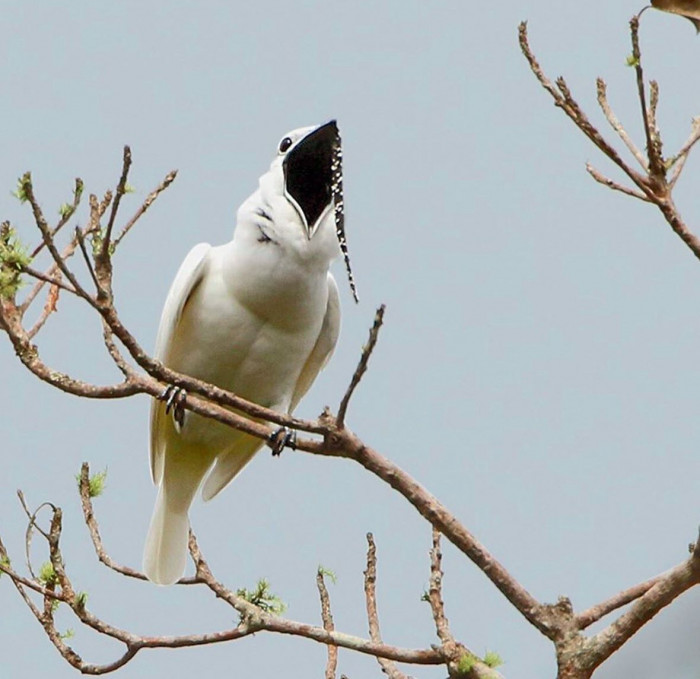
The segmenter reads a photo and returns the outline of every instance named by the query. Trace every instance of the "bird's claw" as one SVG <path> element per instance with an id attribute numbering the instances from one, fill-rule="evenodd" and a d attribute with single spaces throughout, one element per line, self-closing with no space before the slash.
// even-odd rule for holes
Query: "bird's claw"
<path id="1" fill-rule="evenodd" d="M 172 416 L 174 421 L 181 429 L 184 425 L 185 413 L 184 403 L 188 394 L 185 389 L 173 385 L 169 385 L 158 398 L 165 403 L 165 411 L 167 416 L 172 409 Z"/>
<path id="2" fill-rule="evenodd" d="M 297 437 L 297 432 L 285 426 L 281 426 L 272 433 L 268 438 L 268 443 L 271 448 L 273 456 L 279 456 L 285 447 L 288 447 L 294 450 L 296 449 Z"/>

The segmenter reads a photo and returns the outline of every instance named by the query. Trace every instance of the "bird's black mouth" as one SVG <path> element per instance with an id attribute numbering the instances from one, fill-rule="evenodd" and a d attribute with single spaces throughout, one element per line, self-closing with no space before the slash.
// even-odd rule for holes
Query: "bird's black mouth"
<path id="1" fill-rule="evenodd" d="M 336 121 L 332 120 L 309 134 L 303 139 L 288 153 L 283 162 L 283 167 L 286 195 L 299 210 L 305 221 L 310 236 L 319 219 L 329 206 L 332 200 L 332 169 L 334 150 L 339 143 L 339 135 Z"/>

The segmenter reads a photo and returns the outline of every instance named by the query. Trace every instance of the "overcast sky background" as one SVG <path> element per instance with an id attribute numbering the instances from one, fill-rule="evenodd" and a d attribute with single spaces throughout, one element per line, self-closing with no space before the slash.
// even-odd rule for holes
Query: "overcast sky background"
<path id="1" fill-rule="evenodd" d="M 517 22 L 528 18 L 533 47 L 550 76 L 564 75 L 586 111 L 605 129 L 595 103 L 595 76 L 605 76 L 612 105 L 635 139 L 641 140 L 627 27 L 638 1 L 548 2 L 396 2 L 377 3 L 299 2 L 3 3 L 0 31 L 2 114 L 0 133 L 0 217 L 12 220 L 27 241 L 36 239 L 28 209 L 9 195 L 19 175 L 32 169 L 37 195 L 49 216 L 69 197 L 77 175 L 98 195 L 117 182 L 124 143 L 132 145 L 134 193 L 123 200 L 124 220 L 170 169 L 179 168 L 179 178 L 134 230 L 115 260 L 117 305 L 124 321 L 145 347 L 152 348 L 165 293 L 185 253 L 198 241 L 223 242 L 231 237 L 238 205 L 254 190 L 286 130 L 338 118 L 343 136 L 348 239 L 362 303 L 353 303 L 340 262 L 335 267 L 343 304 L 343 327 L 336 355 L 297 411 L 310 418 L 341 398 L 378 304 L 387 303 L 386 323 L 370 368 L 351 406 L 348 425 L 434 492 L 535 596 L 547 602 L 568 594 L 580 610 L 682 561 L 699 523 L 700 436 L 698 362 L 700 264 L 651 207 L 607 190 L 587 178 L 584 162 L 611 169 L 535 83 L 517 46 Z M 362 579 L 368 530 L 378 541 L 380 617 L 386 642 L 412 648 L 436 643 L 429 607 L 420 600 L 428 581 L 429 528 L 402 498 L 353 463 L 287 452 L 274 461 L 265 450 L 221 497 L 192 511 L 193 525 L 214 572 L 230 587 L 250 587 L 263 575 L 289 605 L 288 617 L 317 624 L 320 619 L 314 576 L 319 562 L 338 574 L 331 593 L 337 629 L 366 637 Z M 90 609 L 111 623 L 148 636 L 229 629 L 238 617 L 202 590 L 128 582 L 96 563 L 81 517 L 74 478 L 83 460 L 109 472 L 107 493 L 95 503 L 106 546 L 116 560 L 137 567 L 155 496 L 148 470 L 146 397 L 100 403 L 80 400 L 47 387 L 22 368 L 6 340 L 0 343 L 0 402 L 3 414 L 0 534 L 20 567 L 25 523 L 14 490 L 22 487 L 32 507 L 48 499 L 64 508 L 64 556 L 76 587 L 88 591 Z M 453 633 L 477 653 L 498 651 L 506 677 L 554 677 L 553 647 L 510 606 L 482 574 L 450 546 L 444 546 L 444 592 Z M 322 677 L 326 649 L 309 641 L 261 634 L 235 643 L 198 649 L 145 651 L 118 673 L 120 677 Z M 644 16 L 641 34 L 647 75 L 661 81 L 660 119 L 668 154 L 684 141 L 698 102 L 700 42 L 688 21 L 651 11 Z M 602 677 L 697 677 L 700 593 L 692 592 L 662 613 L 596 675 Z M 62 296 L 58 313 L 37 340 L 50 366 L 101 384 L 119 379 L 100 343 L 100 327 L 94 315 Z M 0 581 L 0 653 L 3 677 L 76 676 L 55 651 L 6 578 Z M 76 628 L 75 647 L 89 662 L 111 662 L 122 649 L 80 628 L 64 611 L 60 625 Z M 690 225 L 700 230 L 697 159 L 690 161 L 676 197 Z M 339 669 L 353 679 L 381 675 L 375 660 L 341 651 Z M 414 668 L 415 678 L 443 678 L 443 669 Z"/>

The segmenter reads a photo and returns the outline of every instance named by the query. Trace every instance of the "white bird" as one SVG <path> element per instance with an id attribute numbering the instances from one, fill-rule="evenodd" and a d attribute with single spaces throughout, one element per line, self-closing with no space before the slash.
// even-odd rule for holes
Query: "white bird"
<path id="1" fill-rule="evenodd" d="M 332 190 L 334 152 L 340 148 L 335 120 L 324 125 L 297 129 L 284 136 L 269 170 L 259 179 L 259 188 L 239 207 L 233 241 L 215 248 L 204 242 L 193 247 L 181 266 L 166 298 L 156 341 L 155 356 L 171 369 L 213 384 L 280 413 L 291 413 L 330 357 L 338 339 L 340 316 L 338 289 L 328 266 L 340 252 L 334 220 L 335 199 Z M 145 546 L 143 567 L 148 579 L 159 584 L 172 584 L 182 576 L 186 564 L 190 505 L 203 480 L 202 497 L 206 502 L 219 493 L 247 464 L 264 441 L 188 411 L 178 411 L 171 418 L 162 400 L 154 400 L 151 409 L 151 474 L 159 490 Z"/>

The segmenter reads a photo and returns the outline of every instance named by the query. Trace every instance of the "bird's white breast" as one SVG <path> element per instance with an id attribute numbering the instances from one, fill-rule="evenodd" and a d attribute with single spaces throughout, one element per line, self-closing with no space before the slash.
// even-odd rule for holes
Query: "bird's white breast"
<path id="1" fill-rule="evenodd" d="M 324 271 L 309 271 L 281 253 L 278 245 L 260 242 L 256 257 L 247 256 L 234 242 L 210 250 L 202 279 L 184 306 L 177 332 L 166 356 L 166 363 L 176 370 L 217 385 L 262 405 L 282 411 L 287 411 L 300 373 L 317 340 L 326 310 L 328 291 L 327 276 Z M 222 426 L 212 428 L 212 423 L 192 416 L 181 434 L 186 438 L 211 440 L 233 435 L 233 431 Z"/>

